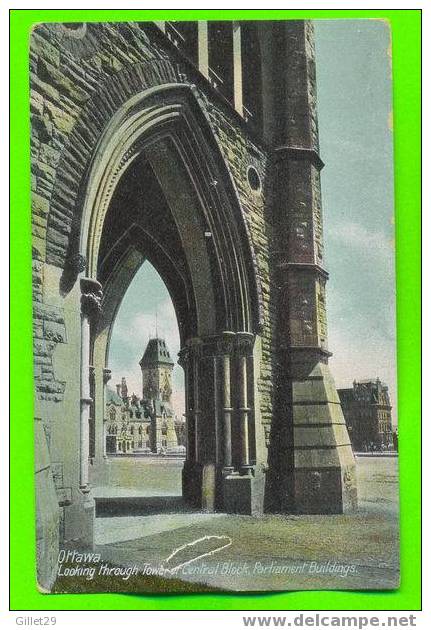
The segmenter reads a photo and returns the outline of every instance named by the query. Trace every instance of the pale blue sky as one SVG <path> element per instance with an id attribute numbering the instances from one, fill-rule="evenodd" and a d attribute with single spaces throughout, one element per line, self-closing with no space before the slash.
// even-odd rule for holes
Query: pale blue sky
<path id="1" fill-rule="evenodd" d="M 330 274 L 328 285 L 328 311 L 329 345 L 333 355 L 330 364 L 338 387 L 349 386 L 354 379 L 379 377 L 388 383 L 394 408 L 396 384 L 394 304 L 393 213 L 393 176 L 391 115 L 390 32 L 386 22 L 374 20 L 315 21 L 317 68 L 318 105 L 321 154 L 325 167 L 322 172 L 322 190 L 326 252 L 325 265 Z M 155 332 L 155 314 L 157 310 L 159 334 L 165 336 L 174 359 L 179 349 L 179 339 L 175 315 L 168 293 L 157 273 L 145 262 L 129 287 L 118 313 L 112 336 L 109 365 L 113 371 L 113 383 L 125 374 L 129 383 L 129 389 L 141 393 L 141 384 L 139 362 L 149 336 Z M 177 365 L 174 371 L 175 404 L 178 413 L 182 413 L 183 382 L 182 371 Z"/>
<path id="2" fill-rule="evenodd" d="M 330 364 L 338 387 L 349 386 L 352 380 L 378 376 L 389 385 L 392 402 L 396 406 L 395 293 L 392 128 L 392 92 L 389 25 L 381 20 L 315 21 L 317 68 L 318 106 L 321 156 L 325 164 L 322 174 L 322 193 L 326 252 L 325 265 L 329 272 L 328 299 L 329 346 L 333 354 Z"/>

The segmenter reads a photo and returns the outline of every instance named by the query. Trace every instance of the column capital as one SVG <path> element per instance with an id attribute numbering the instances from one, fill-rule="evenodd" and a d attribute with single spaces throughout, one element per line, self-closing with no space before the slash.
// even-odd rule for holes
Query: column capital
<path id="1" fill-rule="evenodd" d="M 112 373 L 110 369 L 105 367 L 102 371 L 103 379 L 103 384 L 105 385 L 108 383 L 112 376 Z"/>
<path id="2" fill-rule="evenodd" d="M 204 343 L 202 339 L 198 337 L 194 337 L 188 339 L 184 348 L 187 358 L 196 357 L 194 358 L 199 358 L 202 356 L 203 348 Z"/>
<path id="3" fill-rule="evenodd" d="M 223 331 L 223 332 L 206 337 L 202 341 L 202 351 L 205 356 L 212 356 L 214 357 L 221 356 L 232 353 L 234 346 L 236 335 L 236 333 L 231 331 Z"/>
<path id="4" fill-rule="evenodd" d="M 184 368 L 187 364 L 188 361 L 190 357 L 190 353 L 189 348 L 185 346 L 185 347 L 181 348 L 178 354 L 178 364 L 182 367 Z"/>
<path id="5" fill-rule="evenodd" d="M 240 354 L 251 354 L 254 344 L 255 337 L 252 333 L 246 332 L 238 332 L 236 335 L 236 346 Z"/>
<path id="6" fill-rule="evenodd" d="M 236 333 L 229 331 L 223 331 L 217 339 L 216 344 L 217 354 L 222 355 L 231 354 L 233 350 L 235 341 Z"/>
<path id="7" fill-rule="evenodd" d="M 178 363 L 182 365 L 192 357 L 200 358 L 204 356 L 221 356 L 232 353 L 235 349 L 243 353 L 248 353 L 252 351 L 255 339 L 255 334 L 244 331 L 239 332 L 227 331 L 223 332 L 203 338 L 194 337 L 186 341 L 186 345 L 180 350 Z"/>
<path id="8" fill-rule="evenodd" d="M 81 312 L 84 317 L 92 318 L 98 315 L 101 310 L 101 304 L 103 296 L 102 285 L 97 280 L 90 278 L 81 278 L 80 282 L 81 294 Z"/>

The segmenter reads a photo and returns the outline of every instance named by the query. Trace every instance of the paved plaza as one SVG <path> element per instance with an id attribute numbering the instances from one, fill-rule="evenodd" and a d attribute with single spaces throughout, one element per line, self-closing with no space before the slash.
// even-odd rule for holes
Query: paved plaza
<path id="1" fill-rule="evenodd" d="M 219 514 L 207 514 L 185 508 L 181 500 L 181 459 L 131 458 L 121 463 L 122 477 L 116 476 L 116 461 L 111 462 L 111 486 L 97 489 L 96 550 L 110 567 L 130 567 L 138 574 L 129 579 L 117 579 L 114 589 L 127 591 L 165 589 L 201 590 L 207 588 L 227 590 L 364 589 L 392 589 L 397 587 L 399 578 L 398 559 L 398 461 L 394 456 L 357 457 L 359 500 L 359 511 L 354 515 L 267 515 L 259 517 Z M 98 591 L 112 588 L 113 583 L 96 580 L 91 587 Z"/>
<path id="2" fill-rule="evenodd" d="M 307 589 L 392 589 L 397 587 L 399 579 L 398 494 L 398 458 L 389 456 L 358 456 L 357 461 L 359 508 L 357 513 L 345 515 L 295 515 L 269 514 L 259 517 L 199 512 L 184 505 L 181 498 L 181 459 L 133 457 L 110 461 L 109 486 L 93 489 L 97 507 L 95 526 L 96 552 L 100 554 L 101 562 L 112 568 L 128 568 L 133 572 L 130 578 L 97 577 L 85 583 L 84 589 L 90 592 L 112 590 L 128 592 L 226 590 L 268 591 Z M 83 588 L 82 580 L 63 578 L 57 580 L 56 592 Z"/>

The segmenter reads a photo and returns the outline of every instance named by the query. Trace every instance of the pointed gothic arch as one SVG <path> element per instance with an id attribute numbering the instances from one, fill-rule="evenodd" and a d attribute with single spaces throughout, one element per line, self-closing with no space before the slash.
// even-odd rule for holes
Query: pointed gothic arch
<path id="1" fill-rule="evenodd" d="M 144 259 L 150 260 L 165 281 L 177 312 L 182 348 L 180 360 L 185 372 L 187 435 L 187 458 L 183 475 L 183 495 L 190 503 L 209 509 L 224 506 L 224 496 L 237 486 L 228 483 L 236 474 L 252 479 L 255 461 L 254 388 L 253 345 L 261 324 L 260 292 L 253 251 L 237 194 L 209 124 L 200 107 L 193 86 L 173 84 L 148 89 L 128 99 L 112 118 L 99 138 L 81 188 L 78 231 L 72 233 L 69 249 L 78 248 L 83 264 L 80 279 L 84 302 L 91 296 L 96 296 L 102 311 L 97 324 L 91 325 L 91 314 L 84 306 L 82 319 L 81 446 L 81 486 L 88 486 L 86 430 L 89 421 L 94 423 L 96 451 L 103 452 L 104 432 L 104 386 L 109 369 L 106 360 L 109 337 L 116 311 L 131 278 Z M 169 256 L 169 245 L 163 237 L 163 228 L 157 228 L 145 208 L 136 217 L 131 210 L 147 197 L 162 204 L 166 227 L 175 243 L 176 256 Z M 87 361 L 96 382 L 94 395 L 88 395 Z M 122 227 L 109 222 L 109 212 L 122 217 Z M 148 191 L 157 187 L 158 193 L 152 199 Z"/>

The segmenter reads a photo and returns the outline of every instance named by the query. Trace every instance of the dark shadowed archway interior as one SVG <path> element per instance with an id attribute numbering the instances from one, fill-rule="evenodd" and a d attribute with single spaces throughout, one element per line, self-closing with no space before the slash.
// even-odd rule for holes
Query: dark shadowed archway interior
<path id="1" fill-rule="evenodd" d="M 105 381 L 103 399 L 94 407 L 93 446 L 94 455 L 93 482 L 96 487 L 97 516 L 124 516 L 170 509 L 183 509 L 181 502 L 181 472 L 186 453 L 185 438 L 185 396 L 184 369 L 178 365 L 178 354 L 184 339 L 188 334 L 187 327 L 193 319 L 193 309 L 189 309 L 186 265 L 183 258 L 181 243 L 162 190 L 147 159 L 141 155 L 126 172 L 117 188 L 104 222 L 99 255 L 98 276 L 105 288 L 104 315 L 99 322 L 93 349 L 93 363 L 98 374 L 102 364 L 110 377 Z M 100 464 L 100 455 L 103 451 L 104 459 Z M 182 324 L 180 335 L 179 318 Z"/>
<path id="2" fill-rule="evenodd" d="M 185 457 L 180 493 L 190 507 L 212 511 L 236 505 L 239 483 L 246 487 L 243 511 L 251 510 L 251 488 L 262 484 L 263 477 L 253 475 L 256 458 L 254 418 L 254 316 L 259 312 L 248 281 L 249 267 L 238 227 L 232 219 L 236 207 L 215 176 L 208 178 L 203 161 L 192 163 L 196 154 L 182 152 L 172 137 L 163 135 L 145 146 L 128 162 L 98 223 L 99 244 L 97 250 L 97 280 L 103 288 L 103 301 L 90 359 L 96 381 L 103 373 L 103 383 L 95 383 L 94 428 L 94 461 L 92 483 L 94 487 L 135 486 L 144 491 L 146 471 L 124 467 L 125 458 L 164 460 Z M 176 365 L 177 357 L 184 371 L 184 393 L 187 421 L 182 423 L 181 392 Z M 118 328 L 124 339 L 117 338 L 116 321 L 120 322 L 129 302 L 135 310 L 133 321 Z M 150 283 L 135 287 L 151 269 L 159 291 Z M 178 329 L 176 341 L 172 337 L 175 317 Z M 120 359 L 120 365 L 112 362 L 115 355 Z M 140 389 L 138 365 L 143 381 Z M 127 359 L 128 367 L 121 365 Z"/>

